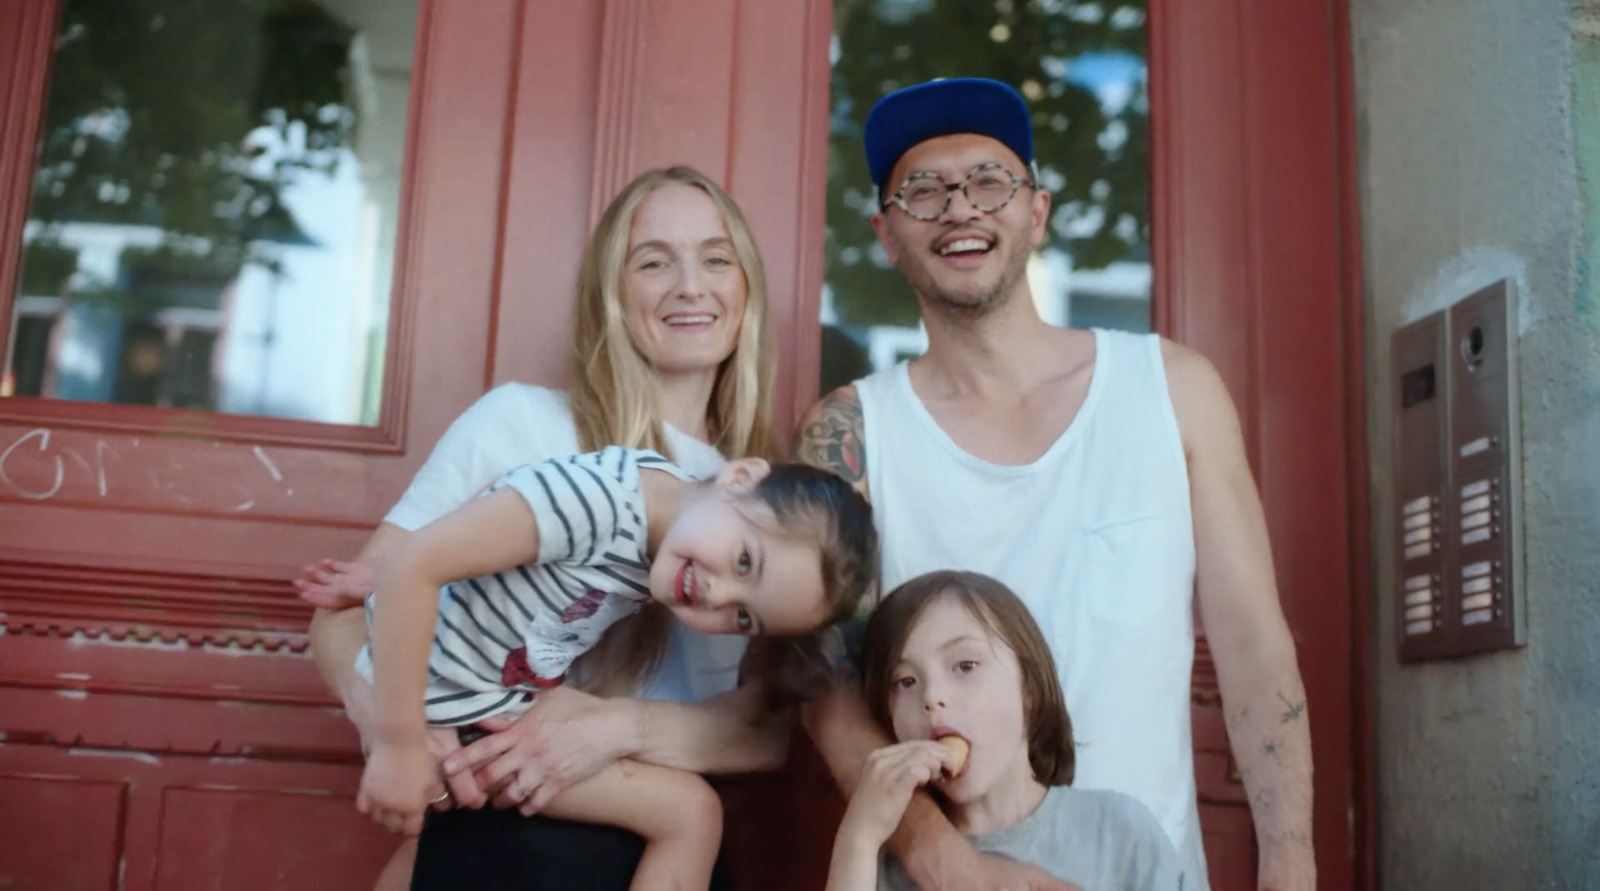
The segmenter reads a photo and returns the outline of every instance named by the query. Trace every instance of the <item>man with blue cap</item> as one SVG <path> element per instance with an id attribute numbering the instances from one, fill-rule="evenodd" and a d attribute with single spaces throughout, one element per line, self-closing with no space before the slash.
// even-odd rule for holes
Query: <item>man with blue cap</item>
<path id="1" fill-rule="evenodd" d="M 1027 262 L 1046 237 L 1051 200 L 1035 176 L 1031 114 L 1021 94 L 996 80 L 959 78 L 913 85 L 882 97 L 867 117 L 863 140 L 881 211 L 871 221 L 889 258 L 916 292 L 928 335 L 927 354 L 836 390 L 808 411 L 796 442 L 796 456 L 851 478 L 871 500 L 880 534 L 883 591 L 935 568 L 974 570 L 997 577 L 1022 596 L 1049 640 L 1078 742 L 1076 786 L 1124 791 L 1149 807 L 1186 861 L 1186 889 L 1207 888 L 1194 781 L 1189 696 L 1197 602 L 1217 668 L 1230 739 L 1251 803 L 1260 849 L 1260 888 L 1305 891 L 1315 888 L 1309 719 L 1292 639 L 1279 602 L 1262 506 L 1249 466 L 1234 405 L 1214 367 L 1198 353 L 1157 336 L 1055 328 L 1041 320 L 1028 285 Z M 923 891 L 1064 887 L 1027 864 L 980 855 L 925 796 L 917 796 L 888 846 Z M 890 741 L 873 724 L 855 688 L 844 684 L 807 710 L 806 725 L 842 786 L 851 791 L 869 754 Z"/>

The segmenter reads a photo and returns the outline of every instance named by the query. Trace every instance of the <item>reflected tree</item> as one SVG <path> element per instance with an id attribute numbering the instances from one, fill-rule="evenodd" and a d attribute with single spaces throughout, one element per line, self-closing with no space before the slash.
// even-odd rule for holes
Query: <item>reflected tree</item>
<path id="1" fill-rule="evenodd" d="M 874 101 L 891 90 L 937 77 L 987 76 L 1021 89 L 1033 110 L 1036 156 L 1044 185 L 1053 193 L 1054 207 L 1047 248 L 1069 252 L 1076 267 L 1100 268 L 1116 260 L 1146 258 L 1150 224 L 1148 181 L 1148 102 L 1142 70 L 1146 53 L 1145 4 L 1054 0 L 835 0 L 836 61 L 833 66 L 827 209 L 826 274 L 840 317 L 849 324 L 915 325 L 916 302 L 900 275 L 889 267 L 868 221 L 878 207 L 861 146 L 862 125 Z M 1096 85 L 1113 81 L 1118 68 L 1134 90 L 1124 97 L 1097 93 Z"/>
<path id="2" fill-rule="evenodd" d="M 273 263 L 265 243 L 306 243 L 306 236 L 281 200 L 285 185 L 306 172 L 332 173 L 354 132 L 356 116 L 349 103 L 349 54 L 353 31 L 314 3 L 289 0 L 68 0 L 62 9 L 30 216 L 47 227 L 28 260 L 44 260 L 53 224 L 72 221 L 158 226 L 169 240 L 162 263 L 182 263 L 186 256 L 212 274 L 247 262 Z"/>

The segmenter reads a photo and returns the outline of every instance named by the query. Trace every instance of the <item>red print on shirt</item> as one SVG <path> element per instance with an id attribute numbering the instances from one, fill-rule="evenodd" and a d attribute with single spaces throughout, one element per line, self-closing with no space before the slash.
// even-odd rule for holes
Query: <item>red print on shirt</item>
<path id="1" fill-rule="evenodd" d="M 508 654 L 502 669 L 502 684 L 507 687 L 531 686 L 539 690 L 546 690 L 561 685 L 562 678 L 549 679 L 539 676 L 532 671 L 527 661 L 526 647 L 519 647 Z"/>
<path id="2" fill-rule="evenodd" d="M 597 612 L 602 602 L 606 598 L 606 593 L 597 589 L 589 589 L 584 595 L 569 605 L 561 612 L 560 617 L 563 623 L 568 624 L 591 617 Z"/>

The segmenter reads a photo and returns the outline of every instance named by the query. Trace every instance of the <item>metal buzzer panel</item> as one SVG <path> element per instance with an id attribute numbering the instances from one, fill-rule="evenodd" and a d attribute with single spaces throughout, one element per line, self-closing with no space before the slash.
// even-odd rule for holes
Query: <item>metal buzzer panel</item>
<path id="1" fill-rule="evenodd" d="M 1521 493 L 1517 476 L 1516 372 L 1512 291 L 1504 280 L 1475 293 L 1450 307 L 1396 331 L 1392 340 L 1396 527 L 1394 607 L 1397 611 L 1400 659 L 1408 661 L 1457 656 L 1523 645 L 1523 601 L 1517 594 L 1520 529 L 1515 516 Z"/>

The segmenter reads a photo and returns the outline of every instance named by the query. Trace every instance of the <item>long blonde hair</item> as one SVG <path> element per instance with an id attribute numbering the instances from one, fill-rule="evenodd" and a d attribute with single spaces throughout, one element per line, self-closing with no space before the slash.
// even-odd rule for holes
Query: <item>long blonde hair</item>
<path id="1" fill-rule="evenodd" d="M 768 319 L 768 298 L 764 269 L 752 231 L 734 200 L 709 178 L 685 165 L 647 171 L 627 184 L 605 209 L 586 249 L 579 276 L 570 404 L 582 452 L 593 451 L 608 445 L 653 449 L 672 458 L 660 416 L 655 373 L 634 344 L 623 309 L 623 270 L 634 217 L 645 199 L 656 189 L 676 182 L 703 191 L 719 210 L 745 279 L 746 301 L 734 350 L 719 366 L 707 412 L 706 424 L 710 444 L 727 457 L 772 456 L 771 403 L 776 365 Z M 617 626 L 575 666 L 574 680 L 581 686 L 617 693 L 646 679 L 658 664 L 670 632 L 671 613 L 658 605 L 649 603 L 641 614 Z"/>
<path id="2" fill-rule="evenodd" d="M 670 456 L 659 415 L 654 373 L 633 342 L 622 305 L 623 269 L 634 216 L 649 193 L 672 182 L 698 188 L 710 197 L 722 216 L 745 279 L 747 298 L 735 349 L 719 367 L 706 419 L 711 444 L 727 457 L 771 456 L 771 394 L 775 371 L 768 320 L 768 298 L 763 266 L 752 232 L 734 200 L 708 178 L 689 167 L 677 166 L 647 171 L 630 182 L 607 207 L 586 250 L 579 280 L 571 405 L 582 449 L 589 451 L 608 445 L 655 449 Z"/>

